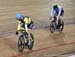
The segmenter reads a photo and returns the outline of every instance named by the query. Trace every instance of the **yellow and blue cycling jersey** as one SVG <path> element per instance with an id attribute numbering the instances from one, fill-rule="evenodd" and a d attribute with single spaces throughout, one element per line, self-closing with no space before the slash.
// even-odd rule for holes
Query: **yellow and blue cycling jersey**
<path id="1" fill-rule="evenodd" d="M 23 22 L 22 22 L 18 20 L 18 25 L 17 29 L 18 31 L 22 29 L 20 28 L 24 28 L 25 31 L 28 32 L 28 29 L 32 29 L 32 22 L 31 18 L 25 17 L 23 18 Z"/>

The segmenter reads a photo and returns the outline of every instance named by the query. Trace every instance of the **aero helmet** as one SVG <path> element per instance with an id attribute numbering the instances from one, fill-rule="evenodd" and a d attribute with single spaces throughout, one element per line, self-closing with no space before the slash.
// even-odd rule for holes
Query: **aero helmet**
<path id="1" fill-rule="evenodd" d="M 16 18 L 17 20 L 21 18 L 22 15 L 18 13 L 17 15 L 16 13 Z"/>

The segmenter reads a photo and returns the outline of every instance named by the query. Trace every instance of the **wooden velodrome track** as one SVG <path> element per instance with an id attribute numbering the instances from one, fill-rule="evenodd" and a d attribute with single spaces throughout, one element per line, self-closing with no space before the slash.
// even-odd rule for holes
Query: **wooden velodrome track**
<path id="1" fill-rule="evenodd" d="M 62 1 L 58 0 L 0 0 L 0 57 L 50 57 L 54 56 L 61 57 L 68 57 L 68 55 L 64 55 L 70 53 L 75 51 L 75 0 L 60 0 Z M 25 49 L 23 53 L 19 53 L 17 46 L 18 36 L 15 35 L 16 28 L 17 24 L 17 22 L 15 18 L 15 14 L 18 13 L 18 12 L 23 14 L 26 15 L 30 16 L 35 23 L 34 29 L 32 30 L 35 38 L 35 41 L 34 46 L 32 51 L 30 51 L 27 49 Z M 57 33 L 57 32 L 53 34 L 51 34 L 49 30 L 49 26 L 50 22 L 48 18 L 49 16 L 50 10 L 52 6 L 53 5 L 55 4 L 59 4 L 64 8 L 65 12 L 64 16 L 65 26 L 64 31 L 61 33 Z M 57 2 L 58 1 L 60 2 Z"/>

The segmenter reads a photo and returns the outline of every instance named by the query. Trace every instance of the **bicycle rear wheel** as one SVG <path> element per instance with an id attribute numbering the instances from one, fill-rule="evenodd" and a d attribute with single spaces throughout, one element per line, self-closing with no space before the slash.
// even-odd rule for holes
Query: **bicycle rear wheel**
<path id="1" fill-rule="evenodd" d="M 31 40 L 30 38 L 31 43 L 32 44 L 28 45 L 28 47 L 31 51 L 32 50 L 34 43 L 34 37 L 32 33 L 30 33 L 30 36 Z"/>
<path id="2" fill-rule="evenodd" d="M 64 21 L 62 21 L 62 23 L 60 27 L 60 31 L 63 31 L 64 27 Z"/>
<path id="3" fill-rule="evenodd" d="M 24 39 L 22 35 L 21 35 L 18 40 L 18 48 L 19 52 L 22 52 L 24 49 Z"/>

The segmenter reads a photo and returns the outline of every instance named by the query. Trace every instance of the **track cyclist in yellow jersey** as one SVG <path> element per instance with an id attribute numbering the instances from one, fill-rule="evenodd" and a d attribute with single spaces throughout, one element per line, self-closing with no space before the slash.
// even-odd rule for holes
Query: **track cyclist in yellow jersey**
<path id="1" fill-rule="evenodd" d="M 30 39 L 29 41 L 31 31 L 33 26 L 33 22 L 29 16 L 24 16 L 21 14 L 17 13 L 16 15 L 16 19 L 18 22 L 17 30 L 16 33 L 17 36 L 20 31 L 21 30 L 25 30 L 25 31 L 28 35 L 28 41 L 29 39 L 28 45 L 30 45 Z"/>

